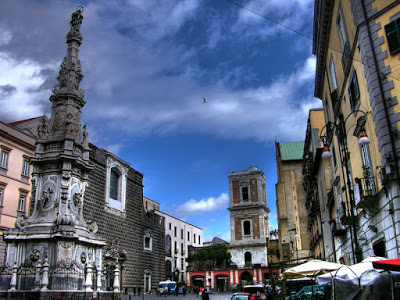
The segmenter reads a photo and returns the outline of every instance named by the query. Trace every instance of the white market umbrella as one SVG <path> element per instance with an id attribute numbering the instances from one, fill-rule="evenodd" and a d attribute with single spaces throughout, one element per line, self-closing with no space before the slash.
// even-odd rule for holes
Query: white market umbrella
<path id="1" fill-rule="evenodd" d="M 310 277 L 314 277 L 323 274 L 328 273 L 332 271 L 337 270 L 343 266 L 342 264 L 329 262 L 320 260 L 312 260 L 284 271 L 283 274 L 285 278 L 293 278 Z"/>
<path id="2" fill-rule="evenodd" d="M 366 272 L 372 270 L 377 270 L 373 266 L 372 261 L 386 260 L 386 258 L 380 257 L 370 257 L 365 259 L 361 262 L 350 266 L 343 265 L 343 266 L 335 271 L 326 274 L 320 275 L 315 279 L 318 284 L 323 284 L 330 283 L 333 277 L 338 278 L 345 280 L 351 281 L 357 285 L 360 277 Z"/>

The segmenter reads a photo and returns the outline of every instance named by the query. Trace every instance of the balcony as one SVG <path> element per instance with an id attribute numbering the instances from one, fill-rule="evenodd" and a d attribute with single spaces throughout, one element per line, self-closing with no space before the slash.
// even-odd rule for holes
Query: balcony
<path id="1" fill-rule="evenodd" d="M 361 208 L 367 211 L 367 213 L 376 213 L 378 210 L 378 197 L 376 189 L 377 184 L 376 182 L 376 178 L 372 176 L 370 176 L 360 179 L 356 177 L 356 184 L 354 188 L 354 194 L 355 204 L 357 208 Z"/>

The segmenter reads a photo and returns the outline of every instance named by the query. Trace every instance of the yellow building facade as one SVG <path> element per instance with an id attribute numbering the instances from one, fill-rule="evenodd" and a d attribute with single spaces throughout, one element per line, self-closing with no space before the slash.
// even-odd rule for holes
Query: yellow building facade
<path id="1" fill-rule="evenodd" d="M 320 132 L 320 138 L 326 148 L 322 155 L 329 163 L 324 172 L 328 172 L 330 181 L 326 187 L 325 198 L 335 206 L 335 211 L 321 219 L 322 224 L 335 222 L 342 234 L 332 237 L 332 244 L 325 245 L 325 254 L 328 259 L 349 263 L 356 263 L 367 257 L 374 255 L 396 258 L 400 255 L 397 241 L 400 231 L 400 217 L 396 217 L 399 209 L 399 158 L 400 136 L 398 132 L 398 123 L 400 119 L 398 99 L 399 91 L 400 69 L 399 57 L 400 49 L 400 3 L 396 1 L 371 1 L 357 0 L 345 1 L 325 0 L 315 2 L 313 45 L 313 52 L 317 58 L 317 66 L 315 84 L 315 96 L 322 100 L 325 120 L 325 125 Z"/>
<path id="2" fill-rule="evenodd" d="M 31 167 L 29 163 L 35 152 L 35 140 L 34 138 L 11 126 L 0 121 L 0 232 L 2 235 L 4 231 L 15 227 L 16 218 L 21 215 L 27 214 L 30 203 L 31 193 Z M 0 260 L 3 261 L 5 253 L 5 244 L 1 238 L 0 245 Z"/>

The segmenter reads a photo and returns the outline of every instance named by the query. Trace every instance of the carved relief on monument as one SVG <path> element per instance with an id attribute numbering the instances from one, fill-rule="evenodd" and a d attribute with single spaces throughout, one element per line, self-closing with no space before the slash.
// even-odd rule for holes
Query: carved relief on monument
<path id="1" fill-rule="evenodd" d="M 31 253 L 30 254 L 30 260 L 33 262 L 35 262 L 39 260 L 40 256 L 40 251 L 37 249 L 32 249 Z"/>
<path id="2" fill-rule="evenodd" d="M 53 132 L 56 132 L 61 131 L 64 125 L 64 121 L 63 123 L 65 113 L 63 110 L 59 109 L 54 113 L 53 128 Z"/>
<path id="3" fill-rule="evenodd" d="M 73 111 L 67 114 L 65 122 L 65 134 L 68 136 L 74 137 L 80 139 L 81 132 L 80 127 L 80 111 L 77 107 L 71 110 Z"/>
<path id="4" fill-rule="evenodd" d="M 42 117 L 40 123 L 38 125 L 38 138 L 43 140 L 47 138 L 48 132 L 48 125 L 45 117 Z"/>
<path id="5" fill-rule="evenodd" d="M 55 205 L 56 195 L 56 186 L 57 176 L 48 176 L 50 177 L 43 179 L 45 180 L 43 186 L 41 194 L 38 199 L 37 204 L 37 208 L 38 208 L 41 215 L 47 217 L 47 212 L 52 209 Z"/>
<path id="6" fill-rule="evenodd" d="M 22 229 L 27 227 L 28 225 L 28 221 L 27 223 L 28 217 L 25 215 L 21 215 L 23 216 L 19 216 L 16 220 L 15 226 L 18 228 Z"/>

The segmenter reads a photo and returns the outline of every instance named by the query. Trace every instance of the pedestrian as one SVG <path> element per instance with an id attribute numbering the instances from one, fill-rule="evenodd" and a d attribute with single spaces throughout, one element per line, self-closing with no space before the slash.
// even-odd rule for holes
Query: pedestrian
<path id="1" fill-rule="evenodd" d="M 157 297 L 160 297 L 160 287 L 158 286 L 156 290 L 157 292 Z"/>
<path id="2" fill-rule="evenodd" d="M 178 287 L 175 287 L 174 293 L 176 297 L 177 295 L 178 297 Z"/>
<path id="3" fill-rule="evenodd" d="M 134 285 L 133 290 L 133 294 L 135 297 L 136 293 L 136 287 Z"/>
<path id="4" fill-rule="evenodd" d="M 200 293 L 202 293 L 201 298 L 202 296 L 202 300 L 209 300 L 209 294 L 207 290 L 206 289 L 202 289 L 204 290 Z"/>
<path id="5" fill-rule="evenodd" d="M 138 296 L 140 296 L 141 291 L 141 287 L 139 285 L 138 290 Z"/>
<path id="6" fill-rule="evenodd" d="M 182 289 L 183 295 L 184 297 L 186 294 L 186 288 L 184 285 Z"/>
<path id="7" fill-rule="evenodd" d="M 168 294 L 168 288 L 167 285 L 164 289 L 164 294 L 166 298 Z"/>

